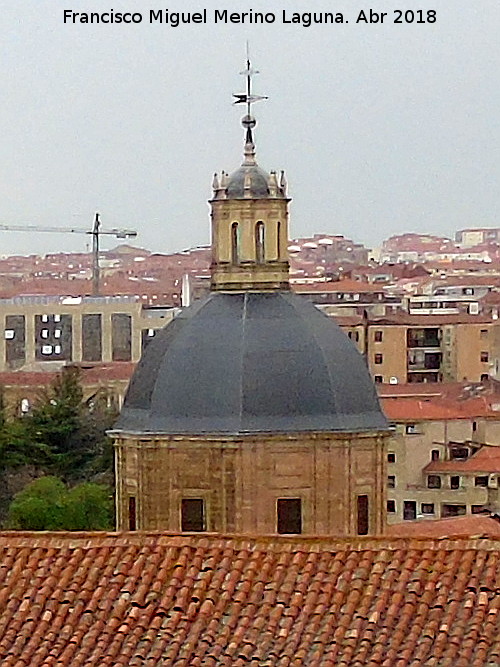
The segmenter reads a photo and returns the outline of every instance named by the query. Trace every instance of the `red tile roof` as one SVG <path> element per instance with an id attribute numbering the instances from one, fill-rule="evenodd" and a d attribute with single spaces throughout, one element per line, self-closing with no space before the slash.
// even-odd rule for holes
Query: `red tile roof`
<path id="1" fill-rule="evenodd" d="M 492 410 L 490 402 L 485 397 L 470 399 L 461 403 L 434 397 L 429 397 L 420 399 L 403 397 L 388 397 L 380 396 L 381 404 L 386 417 L 393 421 L 417 421 L 422 420 L 426 421 L 439 420 L 470 419 L 477 417 L 489 417 L 493 419 L 500 419 L 500 412 Z"/>
<path id="2" fill-rule="evenodd" d="M 454 472 L 500 473 L 500 446 L 493 446 L 485 445 L 469 458 L 464 460 L 431 461 L 424 469 L 427 472 L 445 472 L 449 471 Z"/>
<path id="3" fill-rule="evenodd" d="M 133 373 L 136 364 L 133 362 L 116 362 L 88 364 L 82 363 L 70 364 L 81 368 L 82 384 L 104 383 L 116 380 L 121 380 L 128 381 Z M 0 372 L 0 385 L 5 386 L 47 386 L 53 381 L 61 369 L 49 371 L 4 371 Z"/>
<path id="4" fill-rule="evenodd" d="M 88 534 L 0 533 L 0 659 L 2 667 L 214 667 L 219 666 L 402 667 L 413 665 L 443 667 L 476 667 L 500 664 L 500 540 L 491 538 L 459 539 L 357 538 L 350 540 L 331 538 L 225 537 L 214 535 L 173 535 L 149 533 Z"/>
<path id="5" fill-rule="evenodd" d="M 454 538 L 459 537 L 465 537 L 485 535 L 496 536 L 500 538 L 500 521 L 489 516 L 481 515 L 468 515 L 458 517 L 430 520 L 406 521 L 388 526 L 387 531 L 389 535 L 401 537 L 421 537 L 443 538 L 453 536 Z"/>

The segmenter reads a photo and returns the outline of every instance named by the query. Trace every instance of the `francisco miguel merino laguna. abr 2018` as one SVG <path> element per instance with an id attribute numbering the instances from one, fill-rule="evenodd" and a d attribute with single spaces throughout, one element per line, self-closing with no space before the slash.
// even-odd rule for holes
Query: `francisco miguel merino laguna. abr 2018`
<path id="1" fill-rule="evenodd" d="M 139 12 L 116 12 L 112 9 L 105 12 L 76 12 L 72 10 L 64 10 L 63 15 L 64 23 L 81 24 L 141 24 L 145 18 L 151 24 L 158 23 L 167 25 L 174 28 L 184 24 L 206 24 L 210 21 L 207 9 L 195 12 L 179 12 L 166 9 L 152 9 L 146 14 Z M 283 24 L 298 24 L 304 27 L 309 27 L 313 24 L 336 23 L 346 23 L 342 13 L 324 12 L 307 12 L 301 13 L 282 10 L 280 15 L 274 12 L 258 12 L 251 10 L 244 12 L 232 12 L 226 9 L 215 9 L 211 17 L 213 24 L 271 24 L 276 23 L 279 15 Z"/>

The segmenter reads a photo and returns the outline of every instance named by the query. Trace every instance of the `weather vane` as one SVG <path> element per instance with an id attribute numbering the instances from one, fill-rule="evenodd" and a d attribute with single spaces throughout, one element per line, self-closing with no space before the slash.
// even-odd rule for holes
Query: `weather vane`
<path id="1" fill-rule="evenodd" d="M 247 41 L 246 49 L 247 53 L 246 64 L 246 69 L 240 72 L 240 74 L 246 77 L 246 93 L 240 94 L 232 94 L 236 99 L 235 104 L 247 104 L 247 112 L 242 121 L 242 126 L 247 129 L 246 140 L 246 144 L 253 144 L 252 130 L 256 124 L 256 120 L 251 114 L 251 105 L 255 102 L 269 98 L 266 96 L 252 94 L 252 77 L 260 72 L 252 67 L 249 52 L 249 45 Z"/>

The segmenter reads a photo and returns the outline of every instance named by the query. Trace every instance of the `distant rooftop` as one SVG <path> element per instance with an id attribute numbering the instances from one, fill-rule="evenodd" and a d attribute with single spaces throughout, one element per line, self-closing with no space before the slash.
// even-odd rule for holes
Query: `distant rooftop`
<path id="1" fill-rule="evenodd" d="M 98 304 L 109 303 L 132 303 L 138 301 L 138 297 L 134 295 L 100 296 L 76 296 L 46 295 L 37 294 L 35 295 L 21 295 L 8 298 L 0 298 L 0 304 L 49 304 L 74 305 L 84 303 L 94 303 Z"/>

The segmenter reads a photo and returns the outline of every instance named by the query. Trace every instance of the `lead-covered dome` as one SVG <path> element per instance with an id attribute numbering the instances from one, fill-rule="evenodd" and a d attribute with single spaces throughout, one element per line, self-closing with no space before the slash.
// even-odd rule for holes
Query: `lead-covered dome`
<path id="1" fill-rule="evenodd" d="M 230 434 L 315 431 L 361 432 L 387 429 L 387 423 L 381 411 L 371 378 L 362 357 L 337 325 L 306 299 L 290 292 L 248 293 L 214 293 L 182 312 L 153 339 L 144 352 L 131 381 L 119 419 L 115 427 L 118 431 L 169 434 Z"/>
<path id="2" fill-rule="evenodd" d="M 253 198 L 266 198 L 270 196 L 269 185 L 268 187 L 269 175 L 263 169 L 256 165 L 244 165 L 231 174 L 229 178 L 226 190 L 227 197 L 231 199 L 243 198 L 246 196 Z"/>

